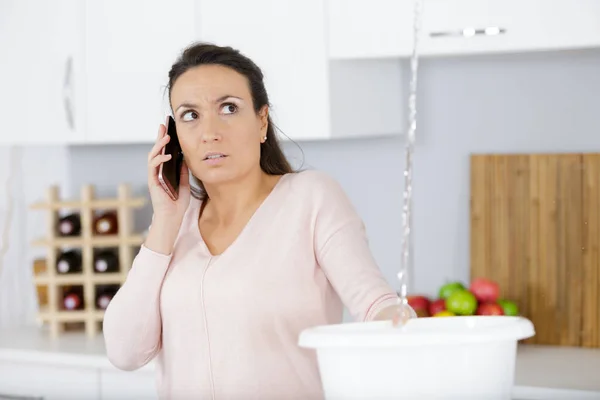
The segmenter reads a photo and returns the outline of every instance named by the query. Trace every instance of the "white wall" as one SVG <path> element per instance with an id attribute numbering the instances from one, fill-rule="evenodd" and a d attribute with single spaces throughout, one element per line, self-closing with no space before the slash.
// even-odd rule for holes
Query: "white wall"
<path id="1" fill-rule="evenodd" d="M 432 291 L 446 279 L 469 279 L 469 154 L 477 153 L 600 152 L 600 116 L 599 110 L 600 90 L 600 50 L 584 52 L 571 52 L 555 54 L 544 53 L 503 57 L 499 56 L 449 59 L 427 62 L 422 65 L 420 100 L 420 132 L 415 163 L 415 210 L 417 279 L 416 286 L 421 290 Z"/>
<path id="2" fill-rule="evenodd" d="M 70 190 L 68 168 L 70 166 L 68 148 L 53 146 L 51 147 L 32 147 L 24 148 L 0 147 L 0 327 L 20 325 L 33 322 L 37 304 L 32 276 L 34 258 L 46 256 L 46 248 L 34 248 L 30 244 L 33 239 L 43 237 L 46 233 L 46 214 L 42 211 L 29 211 L 30 204 L 45 200 L 46 189 L 50 185 L 59 185 L 62 194 L 69 198 Z"/>
<path id="3" fill-rule="evenodd" d="M 469 278 L 469 155 L 473 152 L 533 152 L 600 151 L 600 115 L 597 111 L 600 98 L 600 50 L 581 52 L 525 54 L 509 56 L 484 56 L 421 61 L 419 88 L 419 119 L 414 179 L 415 283 L 413 290 L 433 294 L 444 280 Z M 43 256 L 45 249 L 30 247 L 30 241 L 45 234 L 46 224 L 44 212 L 28 210 L 32 203 L 43 199 L 48 185 L 57 183 L 65 197 L 78 194 L 81 184 L 95 183 L 98 196 L 115 195 L 117 183 L 130 182 L 138 195 L 146 195 L 145 165 L 148 146 L 28 147 L 19 152 L 5 147 L 0 148 L 0 235 L 6 223 L 9 197 L 14 205 L 9 228 L 9 248 L 4 256 L 0 276 L 0 324 L 24 322 L 31 319 L 35 301 L 31 278 L 32 258 Z M 286 143 L 285 150 L 295 165 L 323 169 L 338 178 L 366 223 L 373 252 L 387 278 L 396 286 L 395 276 L 400 264 L 401 221 L 404 157 L 404 142 L 400 136 L 322 142 Z M 355 123 L 369 126 L 369 121 L 381 117 L 386 123 L 373 122 L 374 130 L 379 126 L 403 126 L 406 113 L 398 103 L 397 94 L 390 91 L 390 97 L 373 98 L 367 95 L 368 85 L 352 85 L 350 80 L 344 93 L 343 79 L 338 79 L 336 92 L 344 98 L 336 99 L 337 109 L 351 111 L 350 97 L 358 98 L 356 104 L 367 101 L 380 101 L 386 114 L 399 107 L 398 115 L 368 115 L 359 120 L 360 106 L 346 124 L 350 131 Z M 392 88 L 407 88 L 406 62 L 382 61 L 378 83 L 389 80 Z M 148 225 L 151 209 L 147 207 L 136 216 L 136 228 L 143 229 Z M 9 192 L 7 187 L 11 160 L 15 170 Z M 15 288 L 20 288 L 17 302 L 13 296 Z M 373 65 L 363 64 L 362 68 L 373 70 Z M 339 73 L 349 72 L 340 66 Z M 10 312 L 5 308 L 10 301 Z"/>
<path id="4" fill-rule="evenodd" d="M 414 183 L 415 262 L 416 266 L 414 290 L 433 294 L 445 280 L 456 279 L 468 280 L 469 266 L 469 154 L 476 152 L 600 151 L 600 114 L 597 110 L 600 98 L 600 50 L 580 52 L 525 54 L 508 56 L 485 56 L 421 60 L 419 78 L 418 125 Z M 400 137 L 300 143 L 302 152 L 291 142 L 284 147 L 296 165 L 304 159 L 305 165 L 323 169 L 339 179 L 366 222 L 375 256 L 387 278 L 396 286 L 395 276 L 400 263 L 401 221 L 404 157 L 403 141 Z M 132 183 L 138 193 L 145 193 L 145 159 L 149 146 L 100 146 L 70 148 L 70 171 L 73 188 L 88 182 L 98 183 L 100 193 L 113 194 L 117 183 L 124 181 Z M 368 100 L 381 102 L 383 111 L 390 112 L 397 106 L 396 92 L 400 75 L 401 87 L 408 88 L 407 63 L 381 60 L 382 80 L 391 82 L 389 96 Z M 357 105 L 366 98 L 357 90 L 368 91 L 368 85 L 355 86 L 349 79 L 345 92 L 338 89 L 340 108 L 352 111 L 348 99 L 357 98 Z M 148 208 L 138 215 L 138 227 L 145 227 L 150 215 Z M 398 124 L 398 117 L 387 115 L 388 123 Z M 378 116 L 368 115 L 360 122 L 366 124 Z M 403 122 L 406 111 L 399 108 L 398 113 Z M 337 88 L 343 88 L 343 80 L 337 80 Z M 362 111 L 358 105 L 354 117 Z M 374 120 L 373 127 L 382 125 Z"/>

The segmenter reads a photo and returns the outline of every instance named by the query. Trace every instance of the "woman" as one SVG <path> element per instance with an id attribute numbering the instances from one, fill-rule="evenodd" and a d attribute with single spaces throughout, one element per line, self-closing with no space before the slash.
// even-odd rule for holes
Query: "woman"
<path id="1" fill-rule="evenodd" d="M 341 322 L 344 304 L 358 321 L 392 319 L 397 315 L 396 292 L 385 282 L 369 249 L 362 222 L 339 185 L 325 174 L 313 171 L 293 172 L 279 146 L 269 114 L 268 99 L 260 69 L 251 61 L 232 48 L 198 43 L 186 49 L 169 72 L 169 99 L 186 163 L 182 169 L 178 201 L 172 201 L 157 181 L 157 167 L 170 158 L 160 153 L 170 138 L 161 124 L 156 143 L 148 155 L 149 188 L 154 216 L 145 242 L 135 259 L 126 281 L 111 302 L 104 317 L 104 334 L 109 361 L 122 370 L 136 370 L 156 357 L 157 382 L 161 399 L 317 399 L 323 397 L 315 354 L 297 345 L 299 334 L 304 328 Z M 189 170 L 198 188 L 190 188 Z"/>

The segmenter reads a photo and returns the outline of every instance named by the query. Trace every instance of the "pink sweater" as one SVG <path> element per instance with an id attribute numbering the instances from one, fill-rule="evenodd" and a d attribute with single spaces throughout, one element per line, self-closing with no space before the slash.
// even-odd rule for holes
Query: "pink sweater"
<path id="1" fill-rule="evenodd" d="M 304 171 L 283 176 L 232 245 L 219 256 L 211 256 L 198 230 L 200 201 L 192 199 L 171 255 L 158 254 L 142 246 L 135 260 L 125 283 L 110 303 L 104 318 L 104 335 L 108 357 L 115 366 L 124 370 L 135 370 L 156 358 L 158 392 L 161 399 L 184 400 L 189 399 L 246 400 L 319 399 L 323 396 L 315 353 L 296 344 L 302 330 L 319 325 L 341 323 L 344 304 L 358 321 L 370 320 L 383 308 L 394 303 L 396 294 L 383 277 L 370 252 L 363 223 L 338 183 L 322 172 Z"/>

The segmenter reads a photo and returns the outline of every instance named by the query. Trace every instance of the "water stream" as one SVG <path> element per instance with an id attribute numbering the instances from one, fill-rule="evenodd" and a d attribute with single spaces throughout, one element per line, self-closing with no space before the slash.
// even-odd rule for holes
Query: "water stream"
<path id="1" fill-rule="evenodd" d="M 414 4 L 413 25 L 413 49 L 410 61 L 411 75 L 409 90 L 408 106 L 409 110 L 408 117 L 408 130 L 406 139 L 405 152 L 406 163 L 403 175 L 404 179 L 403 205 L 402 212 L 402 251 L 400 269 L 397 276 L 400 284 L 400 290 L 398 300 L 401 306 L 399 309 L 401 313 L 400 320 L 403 321 L 416 315 L 407 313 L 408 307 L 403 307 L 408 304 L 407 299 L 410 277 L 413 270 L 412 240 L 413 236 L 412 223 L 412 194 L 413 160 L 417 123 L 416 119 L 417 113 L 417 85 L 419 53 L 418 52 L 418 42 L 421 26 L 422 0 L 415 0 Z"/>

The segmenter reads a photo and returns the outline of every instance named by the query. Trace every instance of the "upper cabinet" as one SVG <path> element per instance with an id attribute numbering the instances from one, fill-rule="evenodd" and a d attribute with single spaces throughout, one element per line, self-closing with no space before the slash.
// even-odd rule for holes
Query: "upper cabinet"
<path id="1" fill-rule="evenodd" d="M 600 46 L 600 0 L 452 0 L 425 0 L 423 11 L 423 48 L 424 54 L 433 56 L 469 54 L 573 49 Z"/>
<path id="2" fill-rule="evenodd" d="M 323 0 L 197 0 L 196 21 L 198 39 L 220 45 L 227 45 L 237 49 L 250 58 L 261 68 L 272 107 L 270 111 L 275 124 L 283 134 L 282 139 L 304 140 L 328 138 L 330 134 L 330 120 L 329 77 L 327 46 L 325 30 L 326 24 Z"/>
<path id="3" fill-rule="evenodd" d="M 283 139 L 298 141 L 397 134 L 405 131 L 404 120 L 409 72 L 404 61 L 413 52 L 414 0 L 197 0 L 2 0 L 0 4 L 0 115 L 4 124 L 0 137 L 0 144 L 22 143 L 115 144 L 154 142 L 158 128 L 169 111 L 167 86 L 169 69 L 185 47 L 196 40 L 234 47 L 253 60 L 262 70 L 271 105 L 270 111 Z M 442 56 L 600 47 L 600 0 L 423 0 L 419 44 L 420 56 Z"/>
<path id="4" fill-rule="evenodd" d="M 2 60 L 0 64 L 0 115 L 2 119 L 2 128 L 0 132 L 0 144 L 60 144 L 81 142 L 85 121 L 85 112 L 79 105 L 84 97 L 83 22 L 83 2 L 76 0 L 39 1 L 35 0 L 3 0 L 0 4 L 0 52 Z"/>
<path id="5" fill-rule="evenodd" d="M 423 0 L 419 41 L 419 54 L 423 56 L 443 56 L 526 51 L 574 49 L 600 46 L 600 0 Z M 414 0 L 326 0 L 330 24 L 328 32 L 331 57 L 335 59 L 353 59 L 399 57 L 410 57 L 413 47 L 413 26 Z"/>
<path id="6" fill-rule="evenodd" d="M 327 33 L 329 50 L 329 54 L 332 59 L 380 58 L 392 58 L 409 56 L 412 51 L 413 43 L 413 18 L 414 0 L 326 0 L 328 20 L 328 28 Z"/>
<path id="7" fill-rule="evenodd" d="M 87 120 L 85 136 L 86 143 L 152 143 L 156 138 L 159 124 L 163 123 L 168 109 L 168 96 L 167 87 L 169 70 L 183 48 L 194 40 L 195 33 L 194 10 L 194 0 L 126 0 L 86 1 L 85 24 L 85 51 L 87 94 L 86 98 Z"/>

